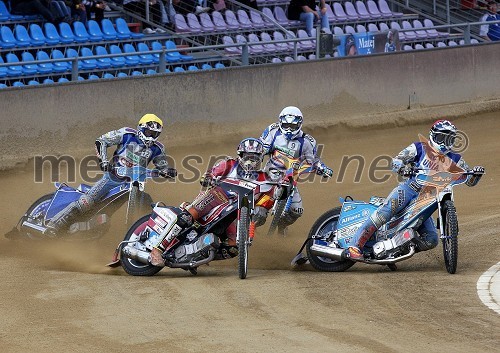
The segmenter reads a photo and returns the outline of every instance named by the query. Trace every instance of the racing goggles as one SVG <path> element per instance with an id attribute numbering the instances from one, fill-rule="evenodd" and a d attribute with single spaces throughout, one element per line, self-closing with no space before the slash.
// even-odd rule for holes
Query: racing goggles
<path id="1" fill-rule="evenodd" d="M 456 134 L 453 132 L 437 132 L 433 133 L 433 138 L 434 142 L 440 145 L 452 146 L 454 143 L 456 138 Z"/>
<path id="2" fill-rule="evenodd" d="M 161 132 L 162 131 L 157 131 L 151 130 L 147 128 L 144 128 L 142 131 L 144 135 L 144 136 L 154 138 L 154 139 L 158 138 Z"/>
<path id="3" fill-rule="evenodd" d="M 295 131 L 296 130 L 299 128 L 299 124 L 295 123 L 281 123 L 281 125 L 282 129 L 287 130 Z"/>

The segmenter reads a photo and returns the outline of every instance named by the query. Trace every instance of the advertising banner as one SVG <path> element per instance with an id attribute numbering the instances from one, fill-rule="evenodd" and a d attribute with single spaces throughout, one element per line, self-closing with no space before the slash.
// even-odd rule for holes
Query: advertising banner
<path id="1" fill-rule="evenodd" d="M 391 52 L 400 50 L 400 46 L 398 32 L 397 30 L 389 30 L 391 31 L 379 32 L 369 32 L 343 35 L 338 37 L 340 40 L 340 44 L 337 48 L 338 54 L 339 57 L 360 55 L 367 55 L 377 53 Z"/>

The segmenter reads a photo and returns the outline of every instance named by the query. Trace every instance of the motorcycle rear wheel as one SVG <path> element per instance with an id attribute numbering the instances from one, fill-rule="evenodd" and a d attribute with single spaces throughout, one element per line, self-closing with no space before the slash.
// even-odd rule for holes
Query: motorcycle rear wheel
<path id="1" fill-rule="evenodd" d="M 339 261 L 323 257 L 317 256 L 312 254 L 310 249 L 313 244 L 314 239 L 310 239 L 306 245 L 307 256 L 311 265 L 317 270 L 328 272 L 341 272 L 345 271 L 354 265 L 355 262 L 350 260 L 343 260 Z M 341 209 L 341 207 L 336 207 L 326 212 L 316 220 L 311 229 L 308 236 L 310 238 L 315 235 L 322 234 L 331 223 L 332 225 L 332 230 L 336 229 Z"/>
<path id="2" fill-rule="evenodd" d="M 151 276 L 159 272 L 163 267 L 154 266 L 150 264 L 145 264 L 127 257 L 120 251 L 120 260 L 122 266 L 126 273 L 133 276 Z M 151 215 L 147 215 L 142 217 L 133 224 L 128 231 L 125 236 L 124 241 L 132 240 L 136 239 L 139 240 L 139 235 L 134 234 L 135 230 L 140 226 L 147 222 L 150 216 Z"/>
<path id="3" fill-rule="evenodd" d="M 244 206 L 240 210 L 240 232 L 238 242 L 238 270 L 240 279 L 245 279 L 247 275 L 248 271 L 248 261 L 249 239 L 249 235 L 250 217 L 248 207 Z"/>
<path id="4" fill-rule="evenodd" d="M 455 207 L 453 201 L 449 200 L 446 200 L 442 211 L 444 220 L 443 226 L 444 234 L 445 238 L 442 239 L 444 260 L 445 260 L 445 266 L 448 273 L 453 274 L 456 272 L 458 261 L 458 220 Z"/>

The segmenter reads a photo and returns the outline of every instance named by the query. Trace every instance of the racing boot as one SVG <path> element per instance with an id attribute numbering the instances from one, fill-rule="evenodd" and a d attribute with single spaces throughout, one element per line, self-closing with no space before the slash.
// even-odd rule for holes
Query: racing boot
<path id="1" fill-rule="evenodd" d="M 79 200 L 72 202 L 54 216 L 49 221 L 46 225 L 46 229 L 44 230 L 43 234 L 51 237 L 55 237 L 59 232 L 67 230 L 71 224 L 75 222 L 78 217 L 83 213 L 89 210 L 90 206 L 85 194 Z"/>
<path id="2" fill-rule="evenodd" d="M 353 246 L 349 246 L 342 254 L 342 258 L 354 260 L 360 260 L 364 259 L 364 254 L 361 250 L 368 240 L 378 228 L 375 223 L 370 216 L 357 231 L 352 240 Z"/>
<path id="3" fill-rule="evenodd" d="M 179 234 L 185 229 L 193 224 L 193 218 L 191 214 L 187 211 L 178 209 L 179 213 L 177 214 L 177 218 L 173 226 L 166 228 L 166 233 L 161 236 L 160 240 L 157 245 L 153 247 L 150 257 L 150 263 L 154 266 L 164 266 L 165 260 L 163 256 L 166 250 L 172 245 Z"/>

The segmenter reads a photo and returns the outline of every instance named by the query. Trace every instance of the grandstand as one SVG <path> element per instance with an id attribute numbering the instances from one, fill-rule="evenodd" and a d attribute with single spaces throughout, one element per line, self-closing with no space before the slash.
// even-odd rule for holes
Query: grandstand
<path id="1" fill-rule="evenodd" d="M 164 11 L 155 15 L 153 8 L 143 14 L 115 4 L 100 23 L 91 19 L 86 26 L 77 20 L 71 23 L 62 22 L 57 25 L 43 21 L 41 17 L 14 15 L 10 13 L 8 0 L 0 0 L 0 87 L 5 88 L 32 85 L 63 83 L 71 81 L 120 78 L 132 76 L 191 71 L 222 69 L 231 66 L 266 64 L 332 58 L 345 55 L 342 50 L 321 46 L 327 36 L 314 32 L 310 38 L 304 30 L 304 25 L 299 21 L 288 20 L 286 14 L 288 2 L 283 0 L 258 0 L 258 9 L 250 8 L 236 1 L 227 0 L 227 10 L 184 14 L 180 11 L 174 15 L 175 25 L 170 25 Z M 371 0 L 361 1 L 329 1 L 327 3 L 327 12 L 332 34 L 339 39 L 349 36 L 385 35 L 391 30 L 397 33 L 399 41 L 398 50 L 426 50 L 452 46 L 481 43 L 482 39 L 477 36 L 476 26 L 471 29 L 469 25 L 452 23 L 456 19 L 464 20 L 454 10 L 455 16 L 442 16 L 442 11 L 430 11 L 425 2 L 413 2 L 409 5 L 402 1 Z M 138 22 L 158 29 L 147 35 L 140 32 Z"/>

